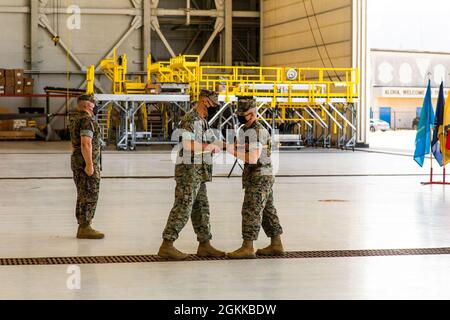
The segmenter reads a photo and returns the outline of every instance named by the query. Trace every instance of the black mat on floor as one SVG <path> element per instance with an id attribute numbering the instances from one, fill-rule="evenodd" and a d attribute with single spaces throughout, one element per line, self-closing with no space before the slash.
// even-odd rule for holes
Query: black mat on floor
<path id="1" fill-rule="evenodd" d="M 363 257 L 396 256 L 413 256 L 436 255 L 450 255 L 450 248 L 416 248 L 414 249 L 391 249 L 357 250 L 343 250 L 321 251 L 304 251 L 288 252 L 281 256 L 259 256 L 255 259 L 300 259 L 323 258 L 340 258 Z M 122 256 L 105 256 L 75 257 L 54 257 L 32 258 L 0 258 L 0 266 L 46 265 L 67 265 L 90 264 L 107 264 L 132 263 L 169 262 L 156 255 L 124 255 Z M 226 258 L 202 258 L 195 255 L 189 255 L 187 259 L 179 262 L 200 261 L 232 261 L 232 259 Z"/>

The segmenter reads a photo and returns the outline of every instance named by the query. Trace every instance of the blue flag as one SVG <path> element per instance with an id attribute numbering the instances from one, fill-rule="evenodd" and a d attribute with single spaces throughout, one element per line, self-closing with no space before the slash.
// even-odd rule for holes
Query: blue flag
<path id="1" fill-rule="evenodd" d="M 415 147 L 414 160 L 422 167 L 423 167 L 425 156 L 430 153 L 430 146 L 431 128 L 434 123 L 434 113 L 432 105 L 431 92 L 431 82 L 429 79 L 428 85 L 421 112 L 420 121 L 419 120 L 418 131 L 416 136 Z"/>
<path id="2" fill-rule="evenodd" d="M 443 165 L 443 158 L 440 145 L 439 134 L 440 128 L 443 124 L 444 118 L 444 107 L 445 103 L 444 90 L 444 86 L 443 81 L 440 86 L 439 95 L 437 103 L 435 120 L 434 124 L 434 128 L 433 139 L 431 145 L 431 149 L 434 156 L 437 161 L 442 168 Z"/>

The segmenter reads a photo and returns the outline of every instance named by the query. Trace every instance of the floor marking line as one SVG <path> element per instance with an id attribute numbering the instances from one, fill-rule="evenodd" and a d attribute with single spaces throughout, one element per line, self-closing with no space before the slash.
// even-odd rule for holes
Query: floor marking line
<path id="1" fill-rule="evenodd" d="M 333 175 L 276 175 L 275 178 L 330 178 L 365 177 L 420 177 L 429 176 L 429 174 L 337 174 Z M 174 176 L 105 176 L 101 179 L 131 179 L 142 180 L 149 179 L 147 180 L 164 179 L 174 179 Z M 0 180 L 72 180 L 74 177 L 0 177 Z M 228 179 L 227 175 L 219 175 L 217 176 L 213 176 L 214 179 Z M 229 178 L 241 178 L 241 175 L 233 175 Z"/>

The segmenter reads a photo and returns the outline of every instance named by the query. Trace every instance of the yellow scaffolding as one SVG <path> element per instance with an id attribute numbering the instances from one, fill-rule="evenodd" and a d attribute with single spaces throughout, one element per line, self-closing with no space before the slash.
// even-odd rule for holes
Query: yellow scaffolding
<path id="1" fill-rule="evenodd" d="M 300 128 L 304 131 L 316 124 L 323 129 L 324 142 L 331 135 L 337 135 L 341 141 L 346 141 L 348 134 L 352 135 L 350 142 L 355 140 L 356 125 L 354 104 L 358 102 L 360 77 L 359 70 L 355 68 L 312 68 L 227 66 L 200 65 L 200 55 L 181 55 L 173 58 L 168 61 L 151 62 L 151 54 L 147 58 L 146 82 L 139 77 L 133 80 L 127 79 L 127 58 L 125 54 L 118 58 L 115 49 L 111 58 L 104 59 L 101 63 L 101 69 L 111 81 L 113 94 L 141 94 L 149 92 L 147 86 L 154 83 L 163 84 L 173 83 L 189 85 L 187 91 L 193 101 L 197 100 L 201 89 L 213 90 L 219 93 L 222 101 L 228 102 L 235 101 L 237 97 L 242 96 L 259 98 L 260 118 L 267 122 L 273 122 L 271 126 L 282 123 L 298 123 Z M 87 93 L 94 93 L 94 80 L 95 70 L 93 66 L 88 69 L 87 76 Z M 339 145 L 351 145 L 346 142 Z M 327 76 L 334 73 L 332 78 Z M 142 110 L 145 118 L 146 111 Z"/>
<path id="2" fill-rule="evenodd" d="M 86 93 L 89 94 L 93 94 L 95 91 L 94 87 L 95 81 L 95 66 L 89 66 L 87 70 L 86 81 L 87 85 L 86 86 Z"/>
<path id="3" fill-rule="evenodd" d="M 159 62 L 151 63 L 151 55 L 148 56 L 147 81 L 143 82 L 140 78 L 133 80 L 127 80 L 127 58 L 125 54 L 117 58 L 115 49 L 112 57 L 105 59 L 101 62 L 101 69 L 112 82 L 112 93 L 118 94 L 145 93 L 146 85 L 152 83 L 152 78 L 157 83 L 180 83 L 189 84 L 189 93 L 195 101 L 201 89 L 214 90 L 225 96 L 225 101 L 229 101 L 231 96 L 271 97 L 274 105 L 281 97 L 285 100 L 284 104 L 294 104 L 298 98 L 307 99 L 308 104 L 315 104 L 318 98 L 328 103 L 335 99 L 343 99 L 348 103 L 354 102 L 358 97 L 359 70 L 352 68 L 305 68 L 271 67 L 216 66 L 200 66 L 200 55 L 181 55 L 173 58 L 166 62 Z M 340 80 L 327 79 L 325 75 L 330 73 L 339 74 Z M 88 71 L 87 79 L 89 85 L 93 75 L 91 66 Z M 89 90 L 93 92 L 93 83 Z"/>
<path id="4" fill-rule="evenodd" d="M 226 96 L 244 96 L 259 97 L 288 98 L 289 103 L 294 102 L 292 97 L 307 97 L 310 102 L 314 102 L 318 98 L 322 98 L 329 102 L 334 98 L 341 98 L 345 99 L 350 103 L 354 101 L 358 96 L 358 92 L 359 74 L 357 69 L 347 68 L 295 68 L 249 67 L 201 66 L 200 69 L 200 76 L 198 82 L 199 87 L 211 90 L 215 90 Z M 331 71 L 342 74 L 343 81 L 326 80 L 324 74 Z M 296 74 L 296 78 L 291 80 L 287 79 L 287 74 L 290 72 Z"/>
<path id="5" fill-rule="evenodd" d="M 287 98 L 288 103 L 293 103 L 293 97 L 307 97 L 311 103 L 320 98 L 330 103 L 333 99 L 344 99 L 351 104 L 358 96 L 359 73 L 357 69 L 349 68 L 300 68 L 278 67 L 252 67 L 230 66 L 200 66 L 199 56 L 178 56 L 167 62 L 158 62 L 150 65 L 148 71 L 148 79 L 154 78 L 158 83 L 177 82 L 190 84 L 190 93 L 193 99 L 197 99 L 201 89 L 214 90 L 225 96 L 225 100 L 229 101 L 229 96 L 273 97 L 275 102 L 279 97 Z M 330 72 L 336 74 L 340 74 L 341 80 L 329 80 L 324 76 Z"/>
<path id="6" fill-rule="evenodd" d="M 127 80 L 127 58 L 126 53 L 117 58 L 116 50 L 113 51 L 113 56 L 102 60 L 100 66 L 105 75 L 109 78 L 112 83 L 112 94 L 138 94 L 145 93 L 146 84 L 142 82 L 140 76 L 133 80 Z"/>

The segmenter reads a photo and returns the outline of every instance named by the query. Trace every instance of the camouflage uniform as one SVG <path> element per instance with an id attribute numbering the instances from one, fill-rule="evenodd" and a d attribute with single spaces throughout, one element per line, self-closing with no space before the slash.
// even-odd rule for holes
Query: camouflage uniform
<path id="1" fill-rule="evenodd" d="M 94 217 L 98 199 L 100 183 L 101 157 L 100 127 L 93 117 L 86 112 L 76 110 L 69 115 L 69 126 L 73 151 L 71 158 L 71 168 L 73 172 L 73 176 L 77 191 L 76 217 L 79 224 L 90 224 Z M 92 137 L 92 157 L 94 168 L 94 173 L 90 178 L 84 171 L 86 165 L 81 150 L 81 136 Z"/>
<path id="2" fill-rule="evenodd" d="M 169 215 L 165 229 L 163 232 L 163 239 L 171 241 L 175 241 L 191 216 L 193 227 L 199 242 L 203 242 L 211 239 L 210 213 L 207 195 L 206 182 L 212 181 L 212 162 L 211 155 L 203 153 L 199 150 L 198 155 L 194 152 L 184 153 L 182 149 L 178 152 L 177 162 L 175 169 L 175 176 L 176 184 L 174 205 Z M 192 108 L 182 119 L 179 129 L 183 131 L 183 140 L 193 140 L 199 143 L 207 143 L 206 131 L 210 129 L 206 120 L 200 117 L 196 110 Z"/>
<path id="3" fill-rule="evenodd" d="M 242 232 L 244 240 L 257 240 L 261 225 L 267 236 L 271 238 L 282 234 L 283 233 L 276 210 L 274 206 L 273 189 L 274 179 L 271 161 L 271 138 L 269 133 L 259 122 L 255 121 L 250 127 L 244 129 L 245 133 L 249 138 L 249 152 L 262 147 L 262 155 L 256 164 L 245 164 L 242 178 L 243 186 L 245 193 L 242 211 Z"/>

